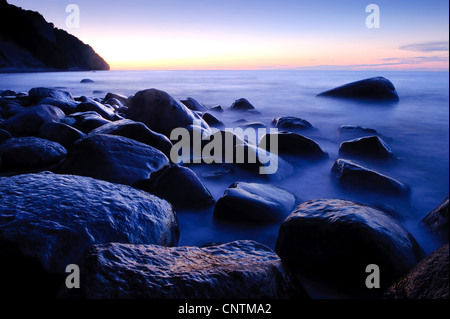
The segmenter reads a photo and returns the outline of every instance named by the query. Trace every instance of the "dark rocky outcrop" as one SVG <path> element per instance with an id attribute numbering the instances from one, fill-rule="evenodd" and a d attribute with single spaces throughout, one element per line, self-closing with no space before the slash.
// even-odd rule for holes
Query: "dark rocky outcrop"
<path id="1" fill-rule="evenodd" d="M 80 131 L 75 128 L 63 123 L 54 123 L 50 122 L 52 123 L 47 123 L 41 126 L 38 133 L 39 137 L 55 142 L 59 143 L 67 149 L 74 143 L 78 140 L 86 137 L 86 134 Z"/>
<path id="2" fill-rule="evenodd" d="M 255 109 L 255 107 L 246 99 L 244 97 L 233 102 L 229 109 L 235 111 L 254 111 Z"/>
<path id="3" fill-rule="evenodd" d="M 368 137 L 363 137 L 341 143 L 339 150 L 339 154 L 345 155 L 349 155 L 358 157 L 362 157 L 382 159 L 390 159 L 394 158 L 393 153 L 389 147 L 380 137 L 376 136 L 366 136 Z"/>
<path id="4" fill-rule="evenodd" d="M 48 23 L 39 13 L 22 9 L 9 4 L 4 0 L 0 2 L 0 71 L 7 72 L 39 71 L 62 70 L 109 70 L 109 66 L 90 46 L 85 44 L 77 38 L 63 30 L 56 28 L 52 23 Z"/>
<path id="5" fill-rule="evenodd" d="M 212 205 L 215 202 L 213 197 L 207 188 L 193 171 L 189 168 L 173 164 L 160 169 L 152 174 L 149 180 L 141 181 L 137 182 L 132 186 L 142 189 L 168 201 L 173 205 L 175 209 L 193 209 L 200 208 Z"/>
<path id="6" fill-rule="evenodd" d="M 33 103 L 38 103 L 41 99 L 46 98 L 51 98 L 57 100 L 61 102 L 71 102 L 75 101 L 71 93 L 69 92 L 57 89 L 41 87 L 37 87 L 29 90 L 29 94 L 28 92 L 29 97 Z"/>
<path id="7" fill-rule="evenodd" d="M 48 105 L 40 105 L 30 108 L 23 112 L 21 112 L 12 117 L 11 117 L 6 120 L 1 124 L 1 128 L 6 130 L 15 136 L 32 136 L 37 134 L 41 126 L 46 123 L 51 122 L 59 122 L 64 119 L 65 115 L 60 109 L 54 106 Z"/>
<path id="8" fill-rule="evenodd" d="M 350 291 L 368 291 L 365 285 L 365 280 L 368 275 L 365 271 L 367 266 L 371 264 L 377 264 L 383 273 L 380 277 L 382 292 L 407 272 L 423 258 L 424 253 L 410 233 L 394 220 L 383 212 L 371 207 L 345 200 L 329 199 L 319 199 L 306 202 L 297 207 L 282 224 L 280 228 L 275 250 L 282 260 L 295 269 L 319 276 L 331 282 L 339 283 L 341 287 Z"/>
<path id="9" fill-rule="evenodd" d="M 213 115 L 207 112 L 205 112 L 202 116 L 203 120 L 211 127 L 213 127 L 219 129 L 223 129 L 225 128 L 225 124 L 219 119 Z"/>
<path id="10" fill-rule="evenodd" d="M 70 264 L 78 264 L 82 252 L 92 245 L 113 242 L 132 244 L 152 244 L 170 246 L 177 244 L 179 235 L 176 217 L 171 207 L 167 202 L 145 192 L 127 186 L 114 184 L 85 177 L 40 173 L 0 178 L 0 197 L 2 201 L 0 208 L 0 251 L 2 255 L 0 266 L 0 275 L 3 289 L 9 293 L 14 290 L 21 296 L 27 296 L 29 291 L 40 292 L 33 298 L 46 297 L 43 293 L 55 293 L 62 282 L 46 281 L 44 286 L 35 287 L 36 282 L 41 282 L 44 274 L 61 274 L 65 278 L 65 267 Z"/>
<path id="11" fill-rule="evenodd" d="M 286 116 L 282 117 L 274 118 L 271 123 L 273 127 L 280 129 L 278 130 L 295 131 L 300 131 L 307 130 L 315 128 L 314 127 L 311 123 L 306 120 L 297 117 L 289 116 Z"/>
<path id="12" fill-rule="evenodd" d="M 168 157 L 170 157 L 170 151 L 172 147 L 171 141 L 165 136 L 161 134 L 154 132 L 148 128 L 145 124 L 137 122 L 130 120 L 121 120 L 113 122 L 101 126 L 92 131 L 89 135 L 100 134 L 107 134 L 121 136 L 129 138 L 148 145 L 154 147 L 164 153 Z"/>
<path id="13" fill-rule="evenodd" d="M 97 112 L 91 111 L 86 112 L 79 112 L 72 114 L 66 118 L 66 123 L 86 134 L 88 134 L 95 129 L 112 122 L 111 121 L 103 118 Z"/>
<path id="14" fill-rule="evenodd" d="M 201 112 L 207 111 L 207 108 L 202 104 L 193 98 L 192 97 L 188 97 L 188 98 L 181 100 L 181 104 L 182 102 L 186 107 L 192 111 L 196 111 Z"/>
<path id="15" fill-rule="evenodd" d="M 334 97 L 339 98 L 362 99 L 365 100 L 384 101 L 388 101 L 395 102 L 399 101 L 398 94 L 392 82 L 383 77 L 374 77 L 354 82 L 320 93 L 318 96 Z"/>
<path id="16" fill-rule="evenodd" d="M 421 224 L 431 234 L 437 239 L 443 243 L 448 243 L 449 239 L 449 198 L 447 197 L 440 205 L 428 214 L 422 219 Z"/>
<path id="17" fill-rule="evenodd" d="M 45 97 L 40 99 L 37 103 L 38 104 L 45 104 L 54 106 L 59 108 L 67 115 L 69 115 L 76 112 L 76 107 L 78 106 L 79 102 L 72 100 L 62 100 L 50 97 Z"/>
<path id="18" fill-rule="evenodd" d="M 75 112 L 87 112 L 92 111 L 97 113 L 105 119 L 110 120 L 111 120 L 115 113 L 115 112 L 114 108 L 100 103 L 96 101 L 91 99 L 87 99 L 86 101 L 81 103 L 76 107 Z"/>
<path id="19" fill-rule="evenodd" d="M 405 184 L 393 178 L 370 169 L 348 160 L 342 159 L 338 159 L 333 165 L 332 172 L 336 177 L 341 185 L 351 188 L 374 192 L 384 193 L 385 194 L 395 196 L 409 196 L 410 192 L 410 188 Z"/>
<path id="20" fill-rule="evenodd" d="M 72 174 L 91 177 L 115 183 L 130 185 L 140 180 L 148 179 L 152 173 L 167 165 L 169 162 L 166 156 L 161 152 L 155 148 L 139 142 L 124 137 L 104 134 L 95 134 L 78 141 L 72 145 L 70 151 L 58 172 L 64 174 Z"/>
<path id="21" fill-rule="evenodd" d="M 298 134 L 284 131 L 279 131 L 281 132 L 267 134 L 262 137 L 259 142 L 258 146 L 271 152 L 276 151 L 271 146 L 271 140 L 276 141 L 277 143 L 277 152 L 280 154 L 287 154 L 297 156 L 302 158 L 311 159 L 323 159 L 328 158 L 328 154 L 314 141 L 308 138 Z"/>
<path id="22" fill-rule="evenodd" d="M 2 158 L 2 170 L 23 170 L 41 168 L 45 168 L 56 163 L 65 157 L 67 153 L 66 149 L 59 144 L 48 140 L 36 137 L 20 137 L 16 138 L 10 138 L 0 144 L 0 155 Z"/>
<path id="23" fill-rule="evenodd" d="M 165 92 L 155 89 L 147 89 L 136 93 L 130 100 L 128 104 L 128 108 L 127 117 L 135 121 L 144 123 L 150 129 L 169 137 L 173 129 L 180 128 L 192 129 L 195 120 L 199 121 L 199 127 L 206 132 L 210 131 L 208 124 L 197 115 L 190 110 L 183 104 Z"/>
<path id="24" fill-rule="evenodd" d="M 214 209 L 214 217 L 235 222 L 249 222 L 264 223 L 277 222 L 281 221 L 288 216 L 296 204 L 296 200 L 294 195 L 285 190 L 269 185 L 254 183 L 235 182 L 225 192 L 223 196 L 217 202 Z"/>
<path id="25" fill-rule="evenodd" d="M 237 241 L 226 244 L 201 248 L 195 247 L 176 247 L 170 248 L 153 245 L 129 245 L 113 243 L 102 245 L 96 245 L 86 252 L 80 264 L 81 279 L 84 284 L 78 289 L 64 290 L 60 293 L 62 297 L 106 299 L 116 298 L 123 299 L 127 298 L 150 299 L 281 299 L 307 297 L 301 288 L 295 287 L 290 277 L 284 269 L 278 256 L 264 245 L 251 241 Z"/>
<path id="26" fill-rule="evenodd" d="M 388 289 L 384 295 L 385 298 L 394 299 L 449 299 L 449 245 L 446 244 L 434 252 L 414 267 L 407 275 L 403 277 Z"/>

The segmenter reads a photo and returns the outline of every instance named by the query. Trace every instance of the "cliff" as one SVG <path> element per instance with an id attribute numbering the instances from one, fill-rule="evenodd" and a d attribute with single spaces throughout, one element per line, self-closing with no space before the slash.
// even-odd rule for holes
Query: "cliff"
<path id="1" fill-rule="evenodd" d="M 0 72 L 52 71 L 53 70 L 61 71 L 70 70 L 109 70 L 109 65 L 89 45 L 85 44 L 77 38 L 63 30 L 56 28 L 53 24 L 46 21 L 43 16 L 36 12 L 23 9 L 7 3 L 6 0 L 0 0 Z"/>

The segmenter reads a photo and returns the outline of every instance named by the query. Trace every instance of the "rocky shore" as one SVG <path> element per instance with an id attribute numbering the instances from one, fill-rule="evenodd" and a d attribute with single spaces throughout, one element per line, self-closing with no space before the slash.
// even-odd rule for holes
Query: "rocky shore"
<path id="1" fill-rule="evenodd" d="M 247 99 L 239 99 L 224 111 L 221 107 L 209 108 L 191 98 L 181 101 L 158 89 L 142 90 L 129 97 L 113 92 L 106 94 L 104 98 L 75 97 L 69 92 L 51 88 L 32 88 L 27 92 L 0 90 L 0 251 L 2 258 L 0 276 L 11 296 L 75 298 L 244 298 L 306 299 L 312 297 L 305 288 L 304 278 L 331 285 L 340 294 L 355 297 L 390 298 L 448 298 L 448 244 L 448 198 L 418 225 L 443 247 L 428 257 L 414 237 L 399 222 L 396 213 L 362 203 L 334 198 L 323 198 L 304 202 L 287 190 L 271 185 L 271 180 L 250 183 L 238 180 L 241 172 L 256 176 L 276 159 L 277 170 L 273 175 L 279 180 L 290 176 L 292 168 L 299 159 L 312 163 L 330 158 L 328 153 L 315 141 L 301 134 L 315 127 L 305 119 L 289 116 L 274 118 L 271 125 L 279 132 L 268 132 L 255 144 L 225 129 L 220 115 L 224 112 L 258 112 Z M 371 128 L 343 125 L 338 131 L 357 133 L 360 137 L 342 142 L 339 157 L 330 169 L 330 175 L 339 186 L 348 190 L 393 197 L 407 202 L 411 195 L 408 185 L 371 167 L 369 159 L 381 164 L 397 160 L 386 138 Z M 245 226 L 249 224 L 280 225 L 275 250 L 252 240 L 239 240 L 227 243 L 214 243 L 201 247 L 178 246 L 180 227 L 177 215 L 186 209 L 194 210 L 211 207 L 215 219 Z M 357 84 L 358 93 L 350 85 L 339 88 L 321 96 L 385 100 L 399 100 L 392 83 L 381 77 Z M 237 178 L 216 201 L 200 177 L 188 165 L 209 164 L 213 158 L 227 163 L 211 165 L 211 174 L 231 174 Z M 72 263 L 80 266 L 81 288 L 69 288 L 65 285 L 66 267 Z M 173 151 L 181 137 L 172 133 L 183 128 L 192 139 L 189 156 Z M 379 289 L 368 289 L 366 266 L 376 264 L 382 271 Z M 200 136 L 200 158 L 195 158 L 196 136 Z M 267 128 L 259 123 L 246 123 L 246 129 Z M 226 144 L 235 152 L 231 156 L 227 153 Z M 246 155 L 239 159 L 239 151 Z"/>

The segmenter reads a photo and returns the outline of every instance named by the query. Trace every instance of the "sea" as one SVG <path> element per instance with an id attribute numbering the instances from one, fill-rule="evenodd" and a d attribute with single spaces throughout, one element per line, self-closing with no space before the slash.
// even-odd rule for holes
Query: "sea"
<path id="1" fill-rule="evenodd" d="M 57 88 L 71 92 L 75 96 L 86 96 L 102 98 L 109 92 L 130 96 L 143 89 L 156 88 L 165 91 L 177 99 L 193 98 L 209 107 L 220 105 L 226 112 L 213 114 L 224 122 L 228 128 L 236 127 L 239 121 L 261 122 L 269 126 L 274 117 L 293 116 L 308 120 L 317 129 L 301 133 L 317 142 L 329 155 L 329 159 L 314 163 L 295 162 L 293 173 L 280 179 L 260 176 L 251 176 L 229 173 L 210 178 L 212 168 L 201 165 L 189 165 L 202 180 L 216 200 L 220 198 L 228 186 L 237 181 L 267 183 L 288 190 L 296 196 L 298 203 L 314 199 L 346 199 L 383 208 L 410 231 L 425 251 L 430 252 L 439 245 L 418 226 L 422 218 L 439 205 L 449 193 L 449 72 L 381 71 L 320 71 L 298 70 L 263 70 L 257 71 L 106 71 L 0 74 L 0 89 L 9 89 L 19 92 L 27 92 L 34 87 L 46 87 Z M 359 163 L 406 183 L 411 189 L 411 197 L 406 200 L 398 200 L 375 194 L 366 194 L 353 189 L 344 189 L 337 184 L 331 173 L 332 164 L 341 156 L 337 153 L 341 142 L 365 135 L 339 134 L 338 129 L 342 125 L 354 125 L 375 129 L 384 139 L 398 159 L 392 162 L 377 162 L 359 161 Z M 177 211 L 180 228 L 180 246 L 189 245 L 201 246 L 213 243 L 223 243 L 243 239 L 256 240 L 274 249 L 280 224 L 258 225 L 225 222 L 214 219 L 213 207 L 200 211 Z M 319 97 L 318 93 L 344 84 L 374 76 L 382 76 L 393 82 L 400 98 L 399 103 L 386 103 L 366 102 Z M 238 98 L 246 98 L 254 105 L 258 113 L 238 113 L 225 110 Z M 92 79 L 94 83 L 79 83 L 83 79 Z"/>

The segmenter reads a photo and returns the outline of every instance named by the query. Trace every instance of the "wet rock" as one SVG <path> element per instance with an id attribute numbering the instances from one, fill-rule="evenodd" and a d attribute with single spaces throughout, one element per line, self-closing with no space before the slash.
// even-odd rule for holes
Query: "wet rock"
<path id="1" fill-rule="evenodd" d="M 78 112 L 70 115 L 70 120 L 66 121 L 66 124 L 69 124 L 86 134 L 87 134 L 95 129 L 112 122 L 102 117 L 96 112 L 91 111 L 89 112 Z"/>
<path id="2" fill-rule="evenodd" d="M 221 113 L 224 112 L 223 108 L 219 105 L 215 106 L 214 106 L 210 108 L 210 111 L 219 112 Z"/>
<path id="3" fill-rule="evenodd" d="M 113 242 L 135 244 L 151 244 L 167 246 L 177 245 L 178 239 L 178 226 L 175 214 L 167 202 L 145 192 L 127 186 L 114 184 L 85 177 L 53 174 L 49 173 L 39 173 L 0 178 L 0 196 L 2 200 L 0 207 L 0 250 L 3 254 L 0 266 L 0 276 L 2 283 L 2 289 L 21 289 L 21 295 L 26 295 L 29 290 L 36 290 L 34 283 L 41 280 L 41 276 L 35 277 L 27 275 L 40 267 L 47 273 L 65 275 L 65 267 L 70 264 L 78 264 L 82 252 L 92 245 Z M 45 286 L 39 287 L 39 292 L 44 291 L 51 285 L 55 293 L 64 281 L 55 283 L 48 281 Z M 26 261 L 25 267 L 21 263 Z"/>
<path id="4" fill-rule="evenodd" d="M 168 158 L 170 155 L 170 151 L 173 145 L 169 139 L 165 136 L 161 134 L 154 132 L 148 128 L 145 124 L 124 119 L 106 124 L 92 131 L 89 135 L 102 134 L 106 134 L 126 137 L 134 140 L 148 145 L 154 147 L 164 153 Z"/>
<path id="5" fill-rule="evenodd" d="M 197 116 L 183 104 L 165 92 L 155 89 L 147 89 L 136 93 L 130 100 L 128 104 L 128 111 L 127 115 L 129 119 L 143 123 L 152 130 L 170 137 L 171 132 L 176 128 L 192 128 L 195 120 L 199 120 L 199 125 L 205 132 L 211 132 L 207 123 Z"/>
<path id="6" fill-rule="evenodd" d="M 285 117 L 280 117 L 272 119 L 272 126 L 281 130 L 294 131 L 299 131 L 313 129 L 314 127 L 313 125 L 306 120 L 297 117 L 287 116 L 283 116 Z"/>
<path id="7" fill-rule="evenodd" d="M 79 82 L 83 84 L 84 83 L 95 83 L 95 81 L 91 79 L 85 78 L 87 79 L 83 79 Z"/>
<path id="8" fill-rule="evenodd" d="M 130 185 L 140 180 L 148 179 L 152 173 L 158 170 L 169 163 L 167 157 L 161 152 L 155 148 L 139 142 L 124 137 L 118 136 L 99 134 L 95 134 L 78 141 L 73 145 L 66 159 L 58 171 L 59 173 L 86 176 L 115 183 Z"/>
<path id="9" fill-rule="evenodd" d="M 186 98 L 188 99 L 181 100 L 181 104 L 182 102 L 186 107 L 192 111 L 197 111 L 202 112 L 207 111 L 207 108 L 202 104 L 198 102 L 198 101 L 191 97 Z"/>
<path id="10" fill-rule="evenodd" d="M 38 133 L 39 137 L 55 142 L 59 143 L 67 149 L 74 143 L 78 140 L 86 137 L 86 134 L 80 131 L 75 128 L 70 126 L 63 123 L 47 123 L 41 126 Z"/>
<path id="11" fill-rule="evenodd" d="M 76 108 L 79 103 L 80 102 L 74 101 L 69 101 L 59 100 L 54 98 L 48 97 L 46 97 L 41 99 L 38 103 L 39 104 L 45 104 L 54 106 L 59 108 L 67 115 L 71 114 L 76 112 Z"/>
<path id="12" fill-rule="evenodd" d="M 16 96 L 16 92 L 11 90 L 4 90 L 0 91 L 0 97 L 14 96 L 14 97 Z"/>
<path id="13" fill-rule="evenodd" d="M 361 157 L 366 157 L 382 159 L 391 159 L 395 157 L 389 147 L 380 137 L 376 136 L 368 136 L 341 143 L 339 150 L 339 153 L 345 155 L 349 155 Z"/>
<path id="14" fill-rule="evenodd" d="M 255 110 L 255 107 L 246 99 L 244 97 L 233 102 L 229 109 L 235 111 L 250 111 Z"/>
<path id="15" fill-rule="evenodd" d="M 359 126 L 351 125 L 343 125 L 339 127 L 338 131 L 340 134 L 351 133 L 361 133 L 375 135 L 377 134 L 377 131 L 375 129 L 367 128 Z"/>
<path id="16" fill-rule="evenodd" d="M 423 218 L 420 224 L 424 227 L 436 238 L 443 243 L 448 243 L 449 239 L 449 198 L 447 197 L 440 205 L 428 214 Z"/>
<path id="17" fill-rule="evenodd" d="M 211 127 L 213 127 L 219 129 L 223 129 L 225 128 L 225 124 L 220 120 L 218 118 L 207 112 L 205 112 L 202 117 L 205 122 Z"/>
<path id="18" fill-rule="evenodd" d="M 173 164 L 160 169 L 152 174 L 149 180 L 141 181 L 134 184 L 133 186 L 146 191 L 166 200 L 172 204 L 175 209 L 193 209 L 200 208 L 212 205 L 215 201 L 210 192 L 194 172 L 189 168 Z"/>
<path id="19" fill-rule="evenodd" d="M 8 131 L 1 129 L 0 130 L 0 143 L 1 143 L 6 140 L 10 138 L 12 138 L 12 136 Z"/>
<path id="20" fill-rule="evenodd" d="M 352 292 L 368 292 L 365 281 L 368 275 L 365 271 L 368 265 L 375 264 L 381 269 L 381 288 L 377 291 L 383 291 L 407 272 L 422 259 L 424 253 L 410 233 L 394 220 L 383 212 L 371 207 L 345 200 L 331 199 L 319 199 L 306 202 L 297 207 L 282 224 L 280 228 L 275 250 L 282 260 L 293 268 L 308 274 L 320 277 L 327 281 L 339 284 L 342 289 Z"/>
<path id="21" fill-rule="evenodd" d="M 2 128 L 8 131 L 12 134 L 16 136 L 30 136 L 37 135 L 39 128 L 44 124 L 50 122 L 59 122 L 64 119 L 65 115 L 60 109 L 54 106 L 48 105 L 38 105 L 16 115 L 8 119 L 2 123 Z"/>
<path id="22" fill-rule="evenodd" d="M 333 165 L 332 172 L 343 186 L 368 191 L 383 193 L 388 195 L 397 196 L 409 196 L 410 192 L 410 188 L 405 184 L 393 178 L 370 169 L 348 160 L 342 159 L 338 159 Z"/>
<path id="23" fill-rule="evenodd" d="M 8 118 L 25 111 L 28 110 L 17 101 L 13 100 L 12 101 L 8 101 L 3 103 L 0 103 L 0 116 L 5 117 L 3 118 Z"/>
<path id="24" fill-rule="evenodd" d="M 85 112 L 92 111 L 96 112 L 101 116 L 106 119 L 109 120 L 114 116 L 114 112 L 115 112 L 114 108 L 108 106 L 91 99 L 88 100 L 88 101 L 80 103 L 76 108 L 76 112 Z"/>
<path id="25" fill-rule="evenodd" d="M 37 103 L 38 102 L 43 98 L 49 97 L 58 100 L 62 101 L 69 102 L 74 100 L 72 94 L 68 92 L 62 90 L 49 88 L 37 87 L 39 88 L 32 88 L 28 93 L 31 100 Z"/>
<path id="26" fill-rule="evenodd" d="M 2 158 L 2 170 L 23 170 L 41 168 L 45 168 L 58 162 L 66 156 L 67 152 L 65 148 L 59 144 L 54 142 L 36 137 L 20 137 L 16 138 L 9 138 L 0 144 L 0 155 Z"/>
<path id="27" fill-rule="evenodd" d="M 276 150 L 271 148 L 271 140 L 276 141 L 277 143 L 277 152 L 280 154 L 285 154 L 297 156 L 308 159 L 323 159 L 328 158 L 328 154 L 314 141 L 308 138 L 298 134 L 290 132 L 280 131 L 281 132 L 267 134 L 263 136 L 260 140 L 258 144 L 260 148 L 265 149 L 273 153 Z"/>
<path id="28" fill-rule="evenodd" d="M 118 100 L 121 104 L 121 106 L 123 106 L 127 105 L 129 99 L 128 97 L 121 94 L 113 93 L 109 92 L 111 93 L 107 93 L 104 99 L 104 101 L 109 101 L 107 100 L 113 99 Z"/>
<path id="29" fill-rule="evenodd" d="M 65 290 L 60 294 L 64 297 L 107 298 L 196 299 L 284 299 L 296 297 L 307 297 L 303 291 L 294 286 L 276 254 L 264 245 L 251 241 L 241 240 L 222 245 L 201 248 L 195 247 L 176 247 L 170 248 L 153 245 L 127 245 L 114 243 L 94 246 L 86 252 L 80 265 L 83 284 L 80 289 Z"/>
<path id="30" fill-rule="evenodd" d="M 392 299 L 449 299 L 449 245 L 446 244 L 434 252 L 414 267 L 407 275 L 403 277 L 388 289 L 384 295 L 385 298 Z"/>
<path id="31" fill-rule="evenodd" d="M 324 96 L 340 98 L 361 99 L 367 100 L 382 101 L 388 101 L 395 102 L 399 101 L 398 94 L 392 82 L 383 77 L 375 77 L 353 82 L 321 93 L 317 96 Z"/>
<path id="32" fill-rule="evenodd" d="M 224 219 L 236 222 L 247 222 L 268 223 L 281 221 L 289 215 L 296 203 L 295 197 L 287 191 L 270 185 L 254 183 L 235 182 L 225 192 L 223 196 L 217 202 L 214 209 L 214 217 L 220 219 Z"/>

